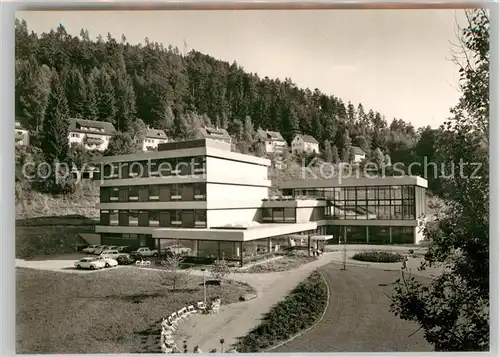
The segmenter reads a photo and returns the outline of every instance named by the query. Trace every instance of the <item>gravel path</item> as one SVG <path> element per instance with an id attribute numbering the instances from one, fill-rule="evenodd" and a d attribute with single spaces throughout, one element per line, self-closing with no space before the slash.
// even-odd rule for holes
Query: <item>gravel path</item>
<path id="1" fill-rule="evenodd" d="M 417 325 L 401 320 L 393 315 L 389 310 L 390 299 L 383 292 L 390 294 L 392 282 L 399 278 L 399 273 L 380 269 L 357 267 L 349 267 L 346 271 L 341 271 L 339 265 L 330 264 L 321 269 L 324 273 L 330 287 L 331 298 L 324 319 L 315 327 L 304 334 L 276 349 L 271 352 L 410 352 L 417 352 L 432 351 L 431 346 L 424 340 L 422 331 L 414 332 L 418 329 Z"/>

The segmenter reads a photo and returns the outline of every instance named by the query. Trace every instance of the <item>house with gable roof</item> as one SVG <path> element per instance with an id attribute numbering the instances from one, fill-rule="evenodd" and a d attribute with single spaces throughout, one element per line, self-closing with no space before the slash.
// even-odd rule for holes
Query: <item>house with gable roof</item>
<path id="1" fill-rule="evenodd" d="M 292 153 L 295 154 L 303 152 L 310 153 L 314 153 L 319 154 L 319 143 L 315 138 L 310 135 L 301 134 L 297 134 L 292 141 L 291 144 Z"/>

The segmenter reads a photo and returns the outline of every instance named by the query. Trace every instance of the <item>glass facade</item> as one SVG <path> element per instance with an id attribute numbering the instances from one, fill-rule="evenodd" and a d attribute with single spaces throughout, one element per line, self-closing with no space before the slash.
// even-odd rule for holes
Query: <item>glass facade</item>
<path id="1" fill-rule="evenodd" d="M 350 187 L 334 188 L 324 191 L 328 193 L 328 202 L 325 211 L 325 216 L 332 219 L 338 219 L 353 220 L 360 219 L 367 220 L 416 220 L 415 186 L 377 186 L 373 187 Z"/>
<path id="2" fill-rule="evenodd" d="M 262 222 L 267 223 L 296 223 L 296 207 L 284 207 L 286 208 L 280 207 L 282 208 L 261 208 L 262 216 Z"/>
<path id="3" fill-rule="evenodd" d="M 340 244 L 344 242 L 344 236 L 346 239 L 346 244 L 414 244 L 415 240 L 415 235 L 414 237 L 416 227 L 406 226 L 346 226 L 336 225 L 327 227 L 327 233 L 333 236 L 333 242 Z"/>
<path id="4" fill-rule="evenodd" d="M 119 202 L 158 202 L 181 201 L 206 201 L 206 183 L 184 183 L 182 184 L 156 185 L 137 185 L 133 186 L 103 187 L 100 188 L 100 203 Z"/>

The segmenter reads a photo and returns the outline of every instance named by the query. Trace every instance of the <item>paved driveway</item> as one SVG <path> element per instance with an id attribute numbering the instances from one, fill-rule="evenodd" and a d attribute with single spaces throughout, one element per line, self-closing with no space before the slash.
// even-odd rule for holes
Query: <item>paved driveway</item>
<path id="1" fill-rule="evenodd" d="M 59 272 L 76 273 L 84 274 L 95 273 L 105 270 L 106 269 L 94 270 L 79 270 L 74 266 L 74 262 L 84 257 L 91 257 L 94 255 L 89 255 L 82 253 L 74 253 L 70 254 L 66 254 L 58 256 L 46 258 L 40 258 L 32 260 L 15 259 L 15 267 L 26 268 L 41 270 L 55 271 Z M 123 267 L 121 266 L 110 268 L 111 269 L 120 269 Z"/>
<path id="2" fill-rule="evenodd" d="M 390 294 L 392 289 L 391 285 L 399 276 L 400 272 L 388 271 L 377 269 L 351 266 L 345 271 L 340 270 L 340 266 L 336 264 L 330 264 L 321 268 L 324 273 L 330 288 L 331 296 L 325 317 L 317 326 L 286 344 L 271 351 L 284 353 L 293 352 L 409 352 L 432 351 L 431 347 L 424 339 L 421 331 L 416 332 L 418 325 L 401 320 L 393 315 L 389 310 L 390 299 L 383 292 Z"/>

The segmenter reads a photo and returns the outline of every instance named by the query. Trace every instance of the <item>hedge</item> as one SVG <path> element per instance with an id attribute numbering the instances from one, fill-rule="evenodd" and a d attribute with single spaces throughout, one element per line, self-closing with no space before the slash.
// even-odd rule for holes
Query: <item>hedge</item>
<path id="1" fill-rule="evenodd" d="M 323 278 L 319 272 L 315 271 L 304 281 L 299 284 L 285 299 L 274 306 L 264 318 L 262 323 L 239 340 L 233 347 L 240 353 L 245 353 L 260 352 L 287 340 L 301 331 L 313 325 L 321 316 L 325 310 L 328 298 L 328 288 Z"/>
<path id="2" fill-rule="evenodd" d="M 399 253 L 379 251 L 373 251 L 369 252 L 360 252 L 355 254 L 352 259 L 360 261 L 372 262 L 387 263 L 400 262 L 405 259 L 404 255 Z"/>

